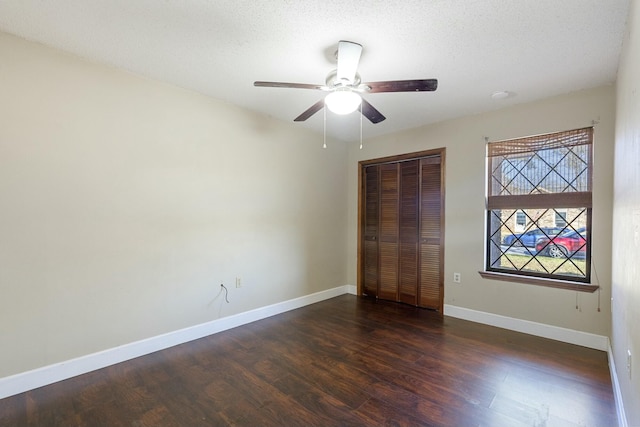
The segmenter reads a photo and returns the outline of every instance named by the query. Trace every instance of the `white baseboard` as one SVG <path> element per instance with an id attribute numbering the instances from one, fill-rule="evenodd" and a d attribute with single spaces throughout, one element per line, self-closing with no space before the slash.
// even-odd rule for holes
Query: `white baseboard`
<path id="1" fill-rule="evenodd" d="M 619 427 L 628 427 L 628 423 L 626 418 L 626 414 L 624 408 L 623 400 L 614 360 L 613 353 L 612 349 L 609 342 L 608 349 L 608 356 L 609 366 L 611 377 L 617 414 L 619 423 Z"/>
<path id="2" fill-rule="evenodd" d="M 444 314 L 450 316 L 479 323 L 485 324 L 532 335 L 556 340 L 599 350 L 608 351 L 609 343 L 608 337 L 565 328 L 509 317 L 445 304 L 444 307 Z"/>
<path id="3" fill-rule="evenodd" d="M 0 399 L 47 385 L 151 353 L 233 328 L 348 293 L 355 294 L 355 286 L 351 285 L 342 286 L 230 316 L 135 342 L 21 373 L 0 379 Z"/>

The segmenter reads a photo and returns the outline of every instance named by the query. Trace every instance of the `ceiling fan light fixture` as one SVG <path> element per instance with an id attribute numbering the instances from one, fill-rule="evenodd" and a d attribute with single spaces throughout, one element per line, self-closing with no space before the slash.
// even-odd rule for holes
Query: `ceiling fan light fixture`
<path id="1" fill-rule="evenodd" d="M 356 93 L 347 88 L 343 89 L 338 88 L 334 91 L 325 97 L 325 104 L 329 110 L 336 114 L 343 115 L 349 114 L 357 110 L 360 105 L 362 100 L 359 94 Z"/>
<path id="2" fill-rule="evenodd" d="M 322 109 L 326 113 L 327 109 L 336 114 L 346 115 L 358 110 L 373 124 L 379 123 L 386 118 L 365 99 L 361 97 L 360 93 L 412 92 L 435 91 L 438 86 L 438 79 L 397 80 L 362 83 L 361 78 L 357 71 L 362 51 L 362 45 L 348 41 L 342 40 L 338 42 L 337 67 L 326 76 L 325 85 L 315 85 L 311 84 L 261 81 L 255 81 L 253 86 L 262 87 L 308 89 L 324 91 L 326 96 L 301 113 L 294 121 L 299 122 L 305 121 Z"/>

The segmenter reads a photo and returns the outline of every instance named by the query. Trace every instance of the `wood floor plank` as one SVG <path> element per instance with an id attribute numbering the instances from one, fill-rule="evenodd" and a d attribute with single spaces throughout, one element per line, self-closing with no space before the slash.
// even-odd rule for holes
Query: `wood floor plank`
<path id="1" fill-rule="evenodd" d="M 355 414 L 350 407 L 340 400 L 328 394 L 303 378 L 293 375 L 289 375 L 279 380 L 274 384 L 277 388 L 291 397 L 295 401 L 313 413 L 321 425 L 326 426 L 361 426 L 364 420 Z"/>
<path id="2" fill-rule="evenodd" d="M 604 352 L 465 321 L 405 305 L 344 295 L 102 369 L 31 391 L 0 400 L 0 427 L 11 426 L 264 426 L 468 426 L 472 427 L 575 426 L 617 426 L 616 410 L 606 356 Z"/>
<path id="3" fill-rule="evenodd" d="M 397 407 L 383 400 L 372 398 L 363 404 L 356 412 L 360 414 L 363 418 L 371 420 L 362 425 L 371 426 L 383 426 L 406 427 L 417 427 L 421 426 L 428 427 L 434 427 L 438 425 L 429 422 L 416 416 L 413 411 L 409 412 L 398 411 Z M 473 427 L 473 425 L 468 426 Z"/>
<path id="4" fill-rule="evenodd" d="M 308 382 L 314 385 L 328 395 L 340 400 L 350 407 L 355 409 L 370 397 L 367 390 L 373 381 L 357 372 L 351 372 L 345 377 L 337 376 L 332 369 L 328 369 L 321 361 L 313 362 L 312 355 L 303 358 L 309 361 L 299 366 L 299 358 L 295 355 L 284 353 L 279 362 L 286 364 L 291 371 Z"/>

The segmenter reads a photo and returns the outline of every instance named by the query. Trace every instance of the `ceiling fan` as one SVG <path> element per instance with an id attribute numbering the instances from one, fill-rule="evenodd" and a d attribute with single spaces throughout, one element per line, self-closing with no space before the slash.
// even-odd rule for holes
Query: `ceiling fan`
<path id="1" fill-rule="evenodd" d="M 373 82 L 362 83 L 357 70 L 362 50 L 362 45 L 348 41 L 339 41 L 337 53 L 337 69 L 332 71 L 327 75 L 325 85 L 316 85 L 312 84 L 254 81 L 254 87 L 271 87 L 305 89 L 319 90 L 329 92 L 324 98 L 313 105 L 297 117 L 293 121 L 304 121 L 320 110 L 326 105 L 331 111 L 337 114 L 348 114 L 358 110 L 369 120 L 374 124 L 385 120 L 385 116 L 359 95 L 364 93 L 436 91 L 438 83 L 437 79 L 402 80 Z"/>

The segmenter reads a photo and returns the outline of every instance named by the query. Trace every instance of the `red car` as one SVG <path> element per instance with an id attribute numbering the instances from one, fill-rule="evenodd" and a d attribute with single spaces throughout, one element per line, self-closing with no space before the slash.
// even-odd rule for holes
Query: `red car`
<path id="1" fill-rule="evenodd" d="M 541 254 L 556 258 L 573 256 L 578 257 L 584 257 L 586 254 L 586 236 L 584 232 L 571 231 L 551 238 L 541 238 L 536 243 L 536 251 Z"/>

